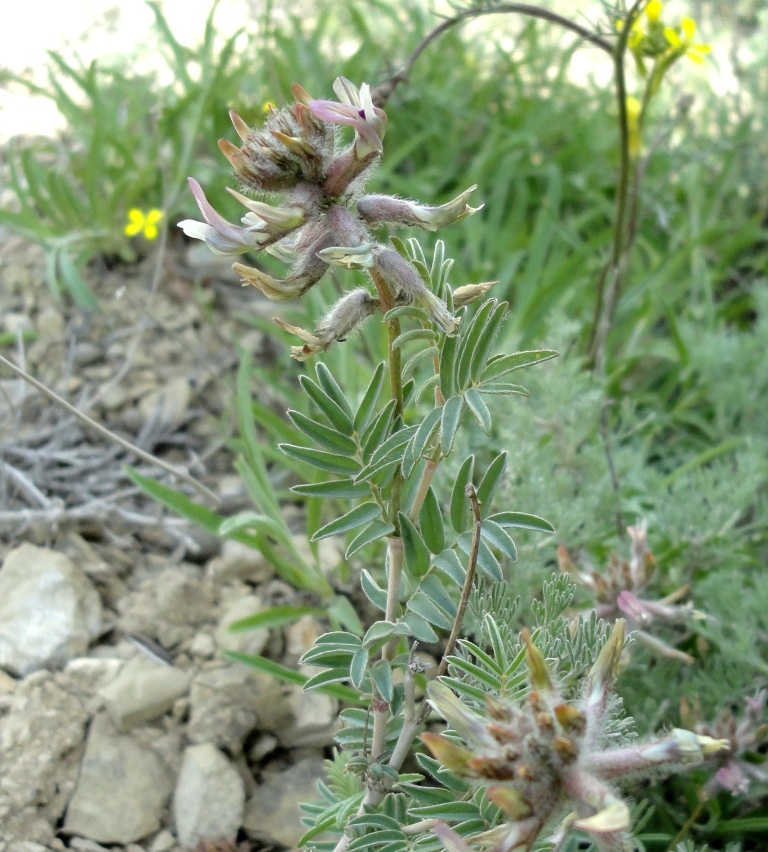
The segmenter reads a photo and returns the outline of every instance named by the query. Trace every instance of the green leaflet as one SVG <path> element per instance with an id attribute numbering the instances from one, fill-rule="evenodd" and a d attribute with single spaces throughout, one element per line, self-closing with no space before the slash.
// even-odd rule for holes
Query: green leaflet
<path id="1" fill-rule="evenodd" d="M 340 407 L 347 417 L 351 420 L 353 416 L 351 407 L 349 402 L 328 368 L 322 361 L 318 361 L 316 367 L 316 375 L 321 387 L 330 398 Z"/>
<path id="2" fill-rule="evenodd" d="M 490 435 L 492 425 L 491 414 L 479 391 L 475 388 L 468 388 L 464 396 L 468 406 L 476 418 L 486 435 Z"/>
<path id="3" fill-rule="evenodd" d="M 489 516 L 488 520 L 494 521 L 502 527 L 511 527 L 531 530 L 533 531 L 547 533 L 555 533 L 555 528 L 551 523 L 545 519 L 531 514 L 515 512 L 501 512 L 493 515 Z"/>
<path id="4" fill-rule="evenodd" d="M 438 427 L 442 413 L 442 407 L 436 407 L 430 411 L 416 430 L 404 451 L 402 462 L 402 472 L 404 478 L 408 478 L 419 460 L 431 442 L 432 437 Z"/>
<path id="5" fill-rule="evenodd" d="M 328 498 L 333 497 L 356 498 L 370 495 L 370 488 L 366 483 L 356 484 L 350 479 L 339 479 L 316 483 L 303 484 L 291 487 L 291 491 L 303 496 L 312 497 Z"/>
<path id="6" fill-rule="evenodd" d="M 366 525 L 380 517 L 382 509 L 376 502 L 366 502 L 357 506 L 345 514 L 335 519 L 318 530 L 312 537 L 311 541 L 318 541 L 336 535 L 342 534 Z"/>
<path id="7" fill-rule="evenodd" d="M 442 410 L 442 416 L 440 428 L 440 437 L 441 451 L 443 456 L 447 456 L 451 451 L 462 415 L 464 404 L 464 397 L 458 395 L 447 398 Z"/>
<path id="8" fill-rule="evenodd" d="M 531 350 L 510 354 L 493 356 L 488 362 L 482 376 L 482 382 L 491 381 L 517 369 L 536 364 L 558 357 L 559 353 L 552 350 Z"/>
<path id="9" fill-rule="evenodd" d="M 382 360 L 377 366 L 355 414 L 353 426 L 356 432 L 361 435 L 363 434 L 373 418 L 377 403 L 381 395 L 385 378 L 385 365 Z"/>
<path id="10" fill-rule="evenodd" d="M 428 547 L 433 554 L 438 554 L 442 552 L 445 546 L 445 532 L 443 519 L 439 504 L 433 488 L 429 487 L 419 515 L 420 529 L 425 542 Z"/>
<path id="11" fill-rule="evenodd" d="M 297 460 L 305 462 L 316 468 L 334 473 L 344 474 L 357 473 L 361 467 L 357 461 L 348 457 L 326 451 L 289 444 L 279 444 L 279 449 L 286 455 Z"/>
<path id="12" fill-rule="evenodd" d="M 399 514 L 400 532 L 402 537 L 405 556 L 405 565 L 411 576 L 418 578 L 423 577 L 429 569 L 431 556 L 429 550 L 415 525 L 404 513 Z"/>
<path id="13" fill-rule="evenodd" d="M 470 522 L 469 513 L 469 501 L 465 493 L 465 488 L 472 480 L 475 459 L 474 455 L 470 455 L 463 462 L 456 477 L 452 492 L 449 511 L 450 521 L 455 531 L 461 533 L 468 527 Z"/>
<path id="14" fill-rule="evenodd" d="M 352 454 L 356 453 L 357 449 L 355 442 L 351 438 L 332 428 L 324 425 L 295 410 L 288 410 L 288 415 L 297 428 L 315 443 L 331 451 Z"/>
<path id="15" fill-rule="evenodd" d="M 460 391 L 465 389 L 469 385 L 473 359 L 477 348 L 482 340 L 491 315 L 497 304 L 496 299 L 490 299 L 483 303 L 466 326 L 462 326 L 455 370 L 455 387 Z"/>
<path id="16" fill-rule="evenodd" d="M 351 437 L 354 431 L 354 427 L 351 415 L 346 412 L 322 387 L 304 374 L 299 380 L 302 387 L 328 421 L 332 427 L 343 434 Z"/>
<path id="17" fill-rule="evenodd" d="M 477 489 L 477 497 L 481 507 L 487 509 L 490 505 L 503 475 L 506 466 L 507 456 L 506 451 L 502 451 L 494 459 L 489 466 L 480 483 Z"/>
<path id="18" fill-rule="evenodd" d="M 350 543 L 345 553 L 345 558 L 348 559 L 364 547 L 373 542 L 390 535 L 394 532 L 395 528 L 392 524 L 381 520 L 374 520 L 365 527 Z"/>

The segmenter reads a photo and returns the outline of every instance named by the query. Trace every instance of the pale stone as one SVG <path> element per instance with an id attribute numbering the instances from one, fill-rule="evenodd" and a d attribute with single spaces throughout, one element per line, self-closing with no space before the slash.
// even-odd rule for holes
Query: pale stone
<path id="1" fill-rule="evenodd" d="M 185 752 L 173 799 L 173 811 L 178 841 L 184 849 L 195 849 L 201 842 L 210 841 L 234 840 L 243 819 L 245 796 L 244 783 L 237 771 L 217 748 L 208 742 L 200 745 L 190 746 Z"/>
<path id="2" fill-rule="evenodd" d="M 309 757 L 301 760 L 289 769 L 267 774 L 267 779 L 256 790 L 247 803 L 243 825 L 254 837 L 269 843 L 278 843 L 294 849 L 306 829 L 301 822 L 302 813 L 300 809 L 301 804 L 318 799 L 317 782 L 325 778 L 325 767 L 322 758 Z"/>
<path id="3" fill-rule="evenodd" d="M 227 608 L 219 621 L 215 636 L 218 645 L 221 650 L 232 651 L 252 655 L 260 655 L 267 643 L 270 630 L 263 628 L 234 632 L 229 629 L 232 624 L 240 620 L 259 613 L 265 609 L 262 599 L 255 595 L 247 595 L 240 598 Z"/>
<path id="4" fill-rule="evenodd" d="M 99 691 L 114 722 L 123 730 L 127 730 L 163 715 L 172 709 L 174 702 L 186 692 L 191 678 L 190 674 L 174 667 L 162 665 L 144 657 L 136 657 L 125 665 L 115 679 Z"/>
<path id="5" fill-rule="evenodd" d="M 8 553 L 0 573 L 0 666 L 23 676 L 40 668 L 64 666 L 72 658 L 84 654 L 89 644 L 100 633 L 102 622 L 102 608 L 98 593 L 83 570 L 77 566 L 65 555 L 52 550 L 25 543 Z"/>
<path id="6" fill-rule="evenodd" d="M 88 716 L 80 700 L 65 690 L 56 680 L 61 677 L 46 671 L 40 671 L 27 676 L 16 688 L 8 711 L 0 721 L 0 838 L 12 842 L 42 843 L 46 849 L 59 848 L 55 839 L 56 826 L 65 808 L 77 780 L 85 728 Z"/>
<path id="7" fill-rule="evenodd" d="M 68 807 L 63 829 L 65 833 L 79 835 L 101 843 L 115 843 L 126 844 L 146 837 L 160 828 L 163 811 L 172 791 L 172 781 L 167 767 L 154 750 L 141 745 L 129 735 L 119 733 L 106 714 L 96 716 L 91 726 L 77 786 Z"/>

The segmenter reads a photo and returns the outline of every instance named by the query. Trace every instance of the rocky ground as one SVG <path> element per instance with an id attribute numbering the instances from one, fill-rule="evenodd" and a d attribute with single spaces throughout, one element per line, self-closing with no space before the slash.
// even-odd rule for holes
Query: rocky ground
<path id="1" fill-rule="evenodd" d="M 284 629 L 232 634 L 229 623 L 296 596 L 256 551 L 212 538 L 165 512 L 136 489 L 120 470 L 128 462 L 149 475 L 168 478 L 93 432 L 0 365 L 0 852 L 38 852 L 68 848 L 94 852 L 106 848 L 153 852 L 179 849 L 293 847 L 302 833 L 297 803 L 312 797 L 334 734 L 337 708 L 332 699 L 279 682 L 221 656 L 224 649 L 258 653 L 293 666 L 325 626 L 310 616 Z M 55 300 L 45 285 L 43 251 L 8 235 L 0 235 L 0 330 L 7 342 L 0 350 L 78 408 L 119 435 L 191 473 L 221 497 L 223 514 L 250 506 L 225 444 L 232 426 L 233 374 L 238 362 L 234 340 L 259 357 L 272 358 L 271 343 L 239 316 L 270 312 L 255 293 L 242 290 L 226 270 L 176 241 L 133 266 L 95 266 L 87 272 L 101 308 L 86 314 Z"/>

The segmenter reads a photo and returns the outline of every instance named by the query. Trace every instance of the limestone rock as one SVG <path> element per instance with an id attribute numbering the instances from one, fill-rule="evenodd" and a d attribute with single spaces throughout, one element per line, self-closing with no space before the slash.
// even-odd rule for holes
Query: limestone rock
<path id="1" fill-rule="evenodd" d="M 217 748 L 209 743 L 189 747 L 186 751 L 173 797 L 173 811 L 178 841 L 184 849 L 195 849 L 200 842 L 209 841 L 234 840 L 243 818 L 245 797 L 244 783 L 237 771 Z"/>
<path id="2" fill-rule="evenodd" d="M 282 746 L 292 748 L 312 746 L 323 747 L 332 745 L 337 723 L 338 703 L 334 698 L 316 691 L 304 691 L 301 686 L 293 684 L 286 687 L 289 713 L 284 723 L 273 730 Z"/>
<path id="3" fill-rule="evenodd" d="M 292 721 L 291 711 L 286 699 L 286 690 L 272 677 L 239 664 L 216 664 L 202 670 L 193 680 L 190 691 L 190 718 L 187 731 L 191 740 L 198 743 L 209 742 L 225 749 L 232 754 L 239 753 L 247 736 L 257 727 L 263 730 L 274 730 Z"/>
<path id="4" fill-rule="evenodd" d="M 247 803 L 243 826 L 255 837 L 268 843 L 276 843 L 295 848 L 305 829 L 301 823 L 300 805 L 318 798 L 317 782 L 325 777 L 324 761 L 318 757 L 306 757 L 287 770 L 267 774 L 267 780 L 259 786 Z"/>
<path id="5" fill-rule="evenodd" d="M 72 658 L 83 654 L 92 640 L 100 633 L 102 622 L 102 609 L 98 594 L 85 573 L 65 555 L 52 550 L 25 543 L 8 553 L 0 573 L 0 665 L 23 676 L 40 668 L 64 666 Z"/>
<path id="6" fill-rule="evenodd" d="M 218 583 L 226 583 L 235 580 L 245 580 L 255 583 L 263 582 L 274 575 L 274 569 L 263 554 L 259 550 L 237 541 L 230 539 L 225 539 L 222 545 L 221 554 L 210 561 L 206 569 L 206 574 Z"/>
<path id="7" fill-rule="evenodd" d="M 160 828 L 162 813 L 173 789 L 169 771 L 155 751 L 140 744 L 129 735 L 119 733 L 107 715 L 101 714 L 94 718 L 87 741 L 77 786 L 68 807 L 63 829 L 66 833 L 79 835 L 101 843 L 118 843 L 127 844 L 145 837 Z"/>
<path id="8" fill-rule="evenodd" d="M 191 678 L 190 674 L 174 667 L 162 665 L 145 657 L 136 657 L 125 665 L 115 679 L 99 691 L 114 722 L 122 730 L 126 731 L 138 725 L 163 715 L 173 707 L 175 701 L 186 692 Z"/>
<path id="9" fill-rule="evenodd" d="M 256 595 L 242 596 L 226 609 L 219 622 L 215 636 L 218 645 L 220 649 L 252 655 L 258 655 L 262 653 L 269 637 L 269 630 L 264 628 L 239 632 L 230 631 L 230 625 L 237 621 L 259 613 L 265 609 L 263 601 Z"/>
<path id="10" fill-rule="evenodd" d="M 0 840 L 39 843 L 50 849 L 55 846 L 55 827 L 64 810 L 76 782 L 87 716 L 81 702 L 58 684 L 56 676 L 46 671 L 39 671 L 22 680 L 14 692 L 8 713 L 0 721 Z"/>
<path id="11" fill-rule="evenodd" d="M 125 633 L 140 633 L 154 639 L 164 648 L 169 649 L 192 639 L 198 628 L 208 622 L 214 606 L 215 592 L 212 583 L 204 578 L 200 569 L 189 565 L 181 564 L 154 572 L 143 581 L 138 589 L 129 593 L 118 604 L 120 629 Z"/>

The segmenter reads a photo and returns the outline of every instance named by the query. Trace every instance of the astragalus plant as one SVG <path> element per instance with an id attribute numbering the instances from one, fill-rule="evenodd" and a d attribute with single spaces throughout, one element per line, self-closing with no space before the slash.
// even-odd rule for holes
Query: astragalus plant
<path id="1" fill-rule="evenodd" d="M 503 354 L 493 352 L 509 306 L 487 297 L 488 282 L 451 288 L 441 243 L 429 263 L 418 244 L 377 236 L 384 224 L 434 230 L 478 212 L 467 204 L 470 189 L 442 207 L 427 207 L 405 199 L 364 193 L 364 186 L 382 155 L 387 116 L 372 101 L 370 89 L 339 78 L 334 86 L 340 102 L 313 99 L 297 85 L 294 105 L 272 111 L 261 129 L 251 129 L 234 113 L 231 118 L 242 144 L 220 143 L 245 190 L 281 200 L 277 207 L 234 192 L 248 210 L 239 226 L 225 221 L 209 204 L 197 182 L 189 181 L 205 222 L 182 221 L 186 234 L 206 241 L 214 252 L 233 255 L 265 249 L 294 264 L 280 281 L 257 268 L 234 264 L 244 281 L 275 301 L 296 299 L 318 284 L 331 267 L 353 270 L 365 283 L 345 294 L 311 331 L 279 322 L 302 340 L 292 353 L 301 362 L 345 341 L 364 320 L 384 322 L 387 330 L 387 358 L 373 368 L 367 391 L 353 400 L 323 362 L 300 381 L 316 414 L 289 412 L 300 441 L 282 444 L 284 454 L 319 471 L 311 483 L 293 488 L 298 496 L 322 499 L 330 515 L 313 537 L 347 536 L 346 558 L 358 566 L 362 592 L 379 615 L 362 634 L 339 630 L 320 636 L 301 662 L 321 670 L 306 683 L 307 690 L 343 683 L 355 699 L 340 714 L 339 744 L 319 803 L 309 803 L 305 843 L 326 850 L 462 848 L 484 842 L 505 849 L 527 849 L 553 833 L 559 844 L 574 829 L 588 832 L 601 849 L 627 848 L 631 811 L 614 786 L 622 777 L 669 772 L 727 747 L 723 743 L 687 732 L 674 732 L 653 742 L 614 743 L 624 732 L 611 691 L 624 644 L 622 620 L 611 632 L 594 617 L 568 625 L 561 616 L 573 595 L 568 577 L 549 582 L 530 635 L 511 627 L 516 607 L 504 570 L 517 556 L 510 530 L 554 531 L 545 519 L 492 504 L 507 461 L 503 450 L 479 470 L 473 454 L 440 468 L 457 447 L 460 427 L 492 434 L 492 409 L 526 390 L 509 380 L 513 372 L 556 356 L 547 350 Z M 425 753 L 419 737 L 436 712 L 461 736 L 423 733 L 436 758 Z M 339 124 L 353 128 L 354 140 L 344 145 Z M 419 646 L 433 655 L 433 664 L 416 650 Z"/>

